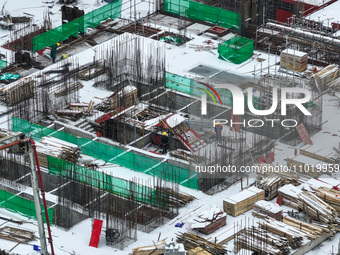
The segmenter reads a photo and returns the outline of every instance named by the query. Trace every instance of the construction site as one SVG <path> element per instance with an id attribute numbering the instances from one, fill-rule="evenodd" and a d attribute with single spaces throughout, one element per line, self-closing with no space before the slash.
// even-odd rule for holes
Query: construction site
<path id="1" fill-rule="evenodd" d="M 13 0 L 0 5 L 0 254 L 62 254 L 203 255 L 216 254 L 263 255 L 340 254 L 340 132 L 339 127 L 340 101 L 340 24 L 336 10 L 340 11 L 340 0 L 308 0 L 303 1 L 243 0 L 151 0 L 147 1 L 103 0 L 81 0 L 28 1 L 20 6 Z"/>

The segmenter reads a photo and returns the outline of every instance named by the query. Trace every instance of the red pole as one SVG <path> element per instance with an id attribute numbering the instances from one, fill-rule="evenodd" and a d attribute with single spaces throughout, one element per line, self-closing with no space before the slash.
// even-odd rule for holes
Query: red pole
<path id="1" fill-rule="evenodd" d="M 53 245 L 51 232 L 49 219 L 48 214 L 47 205 L 45 197 L 45 193 L 41 174 L 40 167 L 37 154 L 36 147 L 34 140 L 31 137 L 30 141 L 32 145 L 34 153 L 36 164 L 37 170 L 38 172 L 41 189 L 41 193 L 42 195 L 45 212 L 46 221 L 49 235 L 48 240 L 50 244 L 51 248 L 51 251 L 52 255 L 54 255 L 54 250 Z"/>

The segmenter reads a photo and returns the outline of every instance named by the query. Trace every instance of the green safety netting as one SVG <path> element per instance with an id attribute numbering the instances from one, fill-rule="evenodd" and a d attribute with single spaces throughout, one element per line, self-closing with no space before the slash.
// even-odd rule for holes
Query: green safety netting
<path id="1" fill-rule="evenodd" d="M 102 7 L 84 15 L 84 16 L 55 28 L 37 36 L 33 38 L 33 52 L 44 49 L 46 47 L 51 46 L 59 42 L 67 39 L 70 35 L 78 36 L 78 32 L 86 33 L 87 28 L 93 28 L 99 25 L 101 21 L 105 20 L 108 18 L 114 19 L 121 16 L 122 0 L 119 0 L 106 5 Z"/>
<path id="2" fill-rule="evenodd" d="M 237 36 L 230 39 L 218 45 L 218 48 L 219 58 L 223 60 L 227 60 L 233 62 L 231 63 L 239 64 L 245 61 L 250 58 L 253 54 L 254 50 L 254 41 L 247 38 Z"/>
<path id="3" fill-rule="evenodd" d="M 203 95 L 201 94 L 210 93 L 211 97 L 206 98 L 209 100 L 213 100 L 219 106 L 219 102 L 216 96 L 212 92 L 211 90 L 202 84 L 194 80 L 171 73 L 167 72 L 165 74 L 165 87 L 172 89 L 189 94 L 195 96 L 200 97 Z M 233 100 L 231 92 L 228 90 L 220 88 L 214 88 L 219 95 L 224 106 L 232 106 Z M 260 101 L 258 97 L 253 96 L 253 104 L 254 108 L 260 110 Z M 247 94 L 245 94 L 245 106 L 248 110 L 247 98 Z M 213 99 L 210 98 L 213 97 Z"/>
<path id="4" fill-rule="evenodd" d="M 0 69 L 2 69 L 6 67 L 7 65 L 7 61 L 3 60 L 0 60 Z"/>
<path id="5" fill-rule="evenodd" d="M 241 18 L 240 14 L 223 9 L 207 5 L 193 1 L 189 0 L 164 0 L 164 8 L 163 6 L 164 11 L 173 14 L 197 20 L 209 22 L 215 24 L 222 26 L 226 28 L 233 28 L 239 31 L 240 29 L 240 22 Z"/>
<path id="6" fill-rule="evenodd" d="M 156 190 L 152 188 L 134 183 L 130 182 L 126 180 L 109 175 L 102 172 L 91 169 L 84 168 L 84 167 L 67 162 L 61 159 L 55 158 L 47 155 L 48 163 L 48 168 L 50 173 L 60 176 L 69 178 L 77 181 L 86 183 L 93 186 L 97 188 L 103 189 L 116 194 L 120 196 L 129 197 L 129 198 L 134 197 L 138 201 L 151 204 L 155 204 L 157 197 Z"/>
<path id="7" fill-rule="evenodd" d="M 165 74 L 165 87 L 189 94 L 195 96 L 200 97 L 207 92 L 212 93 L 209 88 L 208 88 L 202 84 L 194 80 L 171 73 L 167 72 Z M 230 91 L 225 89 L 218 88 L 214 88 L 219 95 L 221 99 L 223 105 L 233 106 L 232 105 L 232 95 Z M 219 102 L 217 98 L 213 93 L 212 95 L 217 104 L 219 104 Z M 208 97 L 208 100 L 210 100 L 210 97 Z"/>
<path id="8" fill-rule="evenodd" d="M 125 167 L 132 170 L 145 173 L 154 176 L 156 176 L 164 180 L 178 183 L 189 188 L 198 189 L 198 181 L 199 177 L 195 171 L 155 160 L 154 159 L 121 149 L 116 147 L 87 139 L 74 136 L 70 134 L 37 125 L 21 119 L 12 117 L 12 130 L 16 132 L 21 131 L 19 132 L 28 133 L 34 139 L 39 140 L 43 137 L 48 135 L 80 146 L 83 154 Z"/>
<path id="9" fill-rule="evenodd" d="M 36 219 L 36 214 L 35 205 L 33 201 L 12 194 L 12 193 L 2 190 L 0 190 L 0 207 L 1 207 L 13 212 L 18 213 L 29 218 L 33 218 Z M 53 215 L 53 208 L 48 208 L 48 216 L 50 223 L 52 223 Z M 43 205 L 42 204 L 41 206 L 43 214 L 43 219 L 45 223 L 46 221 L 45 213 Z"/>

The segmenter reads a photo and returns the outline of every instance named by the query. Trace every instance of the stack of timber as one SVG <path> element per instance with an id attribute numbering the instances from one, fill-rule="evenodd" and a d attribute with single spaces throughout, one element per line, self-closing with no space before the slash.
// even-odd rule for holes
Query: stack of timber
<path id="1" fill-rule="evenodd" d="M 296 186 L 297 185 L 301 184 L 301 181 L 297 175 L 293 174 L 285 174 L 281 173 L 279 174 L 272 174 L 264 176 L 265 175 L 259 175 L 258 174 L 259 178 L 256 184 L 257 187 L 264 190 L 265 192 L 265 199 L 267 200 L 271 200 L 277 197 L 279 188 L 287 184 L 292 184 Z"/>
<path id="2" fill-rule="evenodd" d="M 340 213 L 340 191 L 330 188 L 324 187 L 320 187 L 322 188 L 315 189 L 313 190 L 317 193 L 315 194 L 324 201 L 335 209 L 336 209 L 337 212 Z"/>
<path id="3" fill-rule="evenodd" d="M 67 109 L 58 110 L 57 109 L 56 114 L 64 118 L 66 118 L 70 119 L 74 121 L 78 120 L 80 117 L 85 116 L 89 116 L 93 114 L 94 103 L 91 99 L 90 103 L 69 103 L 69 105 Z"/>
<path id="4" fill-rule="evenodd" d="M 133 249 L 132 255 L 147 255 L 151 254 L 156 255 L 162 255 L 164 254 L 164 250 L 165 238 L 164 240 L 154 243 L 154 245 L 138 247 Z"/>
<path id="5" fill-rule="evenodd" d="M 52 137 L 48 136 L 42 138 L 39 142 L 36 142 L 36 146 L 37 150 L 38 158 L 40 165 L 47 168 L 48 166 L 47 155 L 57 158 L 61 157 L 61 155 L 65 155 L 63 156 L 67 158 L 72 158 L 75 160 L 79 158 L 80 156 L 80 150 L 78 146 L 74 144 Z M 77 153 L 73 156 L 72 153 Z"/>
<path id="6" fill-rule="evenodd" d="M 257 187 L 264 190 L 265 192 L 265 199 L 267 200 L 271 200 L 278 195 L 278 189 L 283 186 L 283 179 L 279 176 L 272 175 L 272 176 L 263 177 L 263 176 L 258 180 L 257 185 Z"/>
<path id="7" fill-rule="evenodd" d="M 75 91 L 79 90 L 85 86 L 80 82 L 78 81 L 74 81 L 67 86 L 57 86 L 57 88 L 53 91 L 50 93 L 53 94 L 57 97 L 62 97 L 72 93 Z"/>
<path id="8" fill-rule="evenodd" d="M 294 50 L 290 49 L 286 49 L 281 52 L 281 59 L 280 64 L 281 62 L 281 67 L 283 67 L 286 69 L 295 71 L 300 72 L 306 70 L 308 61 L 308 54 L 304 52 Z"/>
<path id="9" fill-rule="evenodd" d="M 187 253 L 187 255 L 214 255 L 211 253 L 206 251 L 202 248 L 201 247 L 197 247 L 193 249 L 190 249 Z"/>
<path id="10" fill-rule="evenodd" d="M 34 87 L 35 83 L 33 79 L 31 78 L 26 78 L 14 83 L 3 87 L 0 90 L 0 102 L 2 102 L 10 106 L 14 105 L 20 102 L 30 98 L 34 96 Z"/>
<path id="11" fill-rule="evenodd" d="M 289 225 L 299 229 L 301 231 L 302 231 L 307 234 L 309 239 L 315 239 L 319 236 L 320 236 L 324 234 L 330 234 L 332 235 L 336 232 L 332 229 L 327 227 L 319 226 L 309 223 L 303 222 L 294 218 L 290 217 L 291 216 L 287 216 L 283 218 L 283 222 Z"/>
<path id="12" fill-rule="evenodd" d="M 7 226 L 0 229 L 0 238 L 3 239 L 21 243 L 28 243 L 34 240 L 35 240 L 35 236 L 33 232 L 12 227 L 8 226 Z"/>
<path id="13" fill-rule="evenodd" d="M 309 235 L 309 234 L 303 232 L 299 229 L 282 222 L 278 221 L 274 219 L 269 218 L 264 221 L 265 222 L 260 222 L 258 223 L 260 227 L 261 228 L 273 234 L 278 235 L 278 236 L 287 238 L 288 241 L 290 246 L 294 249 L 299 248 L 302 244 L 304 240 L 304 239 L 308 239 Z"/>
<path id="14" fill-rule="evenodd" d="M 335 209 L 315 195 L 310 192 L 306 191 L 299 194 L 299 202 L 298 200 L 299 208 L 302 209 L 305 213 L 306 215 L 313 219 L 323 223 L 329 224 L 336 223 L 334 224 L 340 223 L 340 219 L 337 217 L 337 213 Z"/>
<path id="15" fill-rule="evenodd" d="M 254 204 L 253 211 L 254 209 L 253 214 L 255 216 L 259 216 L 261 219 L 261 216 L 268 216 L 277 220 L 282 221 L 283 217 L 283 211 L 280 206 L 279 206 L 275 203 L 268 202 L 263 200 L 260 200 Z"/>
<path id="16" fill-rule="evenodd" d="M 282 204 L 290 207 L 297 210 L 299 209 L 298 200 L 299 202 L 299 194 L 302 193 L 302 190 L 296 187 L 291 184 L 289 184 L 279 188 L 278 193 L 279 191 L 279 197 L 282 197 Z"/>
<path id="17" fill-rule="evenodd" d="M 87 67 L 84 69 L 78 72 L 78 77 L 82 80 L 86 80 L 86 81 L 94 78 L 104 73 L 106 69 L 105 66 L 100 64 L 101 65 L 96 65 Z"/>
<path id="18" fill-rule="evenodd" d="M 217 230 L 218 229 L 226 225 L 226 221 L 227 217 L 226 213 L 221 210 L 218 206 L 212 206 L 209 210 L 200 212 L 198 215 L 188 222 L 192 221 L 191 227 L 192 229 L 197 230 L 205 234 L 210 234 Z"/>
<path id="19" fill-rule="evenodd" d="M 256 188 L 257 187 L 252 186 L 228 198 L 223 201 L 223 208 L 226 213 L 235 217 L 247 211 L 252 209 L 254 204 L 258 201 L 260 200 L 264 200 L 264 196 L 265 194 L 264 190 Z"/>
<path id="20" fill-rule="evenodd" d="M 316 87 L 322 91 L 326 90 L 335 79 L 339 77 L 339 66 L 335 64 L 332 64 L 325 67 L 315 74 L 311 76 L 315 78 L 315 83 Z"/>
<path id="21" fill-rule="evenodd" d="M 169 194 L 170 201 L 168 202 L 170 203 L 169 205 L 177 207 L 182 207 L 196 199 L 195 197 L 189 194 L 182 192 L 177 192 L 173 189 L 164 187 L 157 187 L 157 190 L 161 190 L 165 194 Z"/>
<path id="22" fill-rule="evenodd" d="M 259 254 L 265 254 L 282 255 L 289 254 L 291 249 L 289 246 L 289 242 L 287 238 L 282 236 L 277 235 L 272 233 L 268 233 L 265 229 L 254 227 L 252 227 L 245 230 L 246 231 L 241 231 L 239 235 L 235 239 L 234 243 L 236 252 L 237 252 L 241 249 L 248 249 L 254 251 Z"/>
<path id="23" fill-rule="evenodd" d="M 129 107 L 138 103 L 137 89 L 136 87 L 131 85 L 127 85 L 122 89 L 115 92 L 110 96 L 95 106 L 95 109 L 105 112 L 105 113 L 110 112 L 121 107 L 125 108 Z"/>
<path id="24" fill-rule="evenodd" d="M 190 233 L 179 233 L 178 232 L 176 241 L 179 243 L 183 243 L 186 250 L 196 249 L 194 248 L 199 247 L 200 247 L 212 254 L 217 255 L 223 255 L 227 254 L 227 250 L 221 245 L 210 242 L 207 240 L 201 237 L 194 235 Z"/>

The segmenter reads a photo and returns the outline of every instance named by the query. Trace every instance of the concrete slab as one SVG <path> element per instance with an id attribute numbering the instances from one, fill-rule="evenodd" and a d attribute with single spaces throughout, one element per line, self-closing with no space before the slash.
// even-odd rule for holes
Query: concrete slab
<path id="1" fill-rule="evenodd" d="M 200 65 L 188 71 L 205 77 L 209 77 L 220 72 L 220 70 L 203 65 Z"/>
<path id="2" fill-rule="evenodd" d="M 187 26 L 187 31 L 190 33 L 198 35 L 202 33 L 211 27 L 211 26 L 204 25 L 202 24 L 196 23 L 192 25 L 188 27 Z"/>

